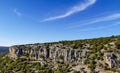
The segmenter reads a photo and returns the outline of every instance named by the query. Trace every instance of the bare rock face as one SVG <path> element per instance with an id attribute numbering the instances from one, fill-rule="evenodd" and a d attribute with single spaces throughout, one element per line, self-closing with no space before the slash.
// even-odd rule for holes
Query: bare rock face
<path id="1" fill-rule="evenodd" d="M 117 41 L 116 37 L 112 37 L 107 39 L 108 38 L 92 39 L 94 40 L 89 39 L 83 40 L 67 41 L 63 41 L 47 43 L 28 44 L 24 45 L 20 45 L 12 46 L 9 48 L 9 52 L 8 56 L 12 59 L 14 60 L 18 58 L 25 59 L 26 62 L 31 63 L 35 63 L 39 62 L 43 67 L 47 65 L 48 66 L 55 71 L 57 71 L 57 69 L 70 69 L 67 71 L 71 71 L 71 73 L 75 70 L 86 73 L 112 73 L 116 72 L 120 70 L 120 50 L 116 43 L 120 40 Z M 45 67 L 45 69 L 47 68 L 49 67 Z"/>
<path id="2" fill-rule="evenodd" d="M 13 46 L 9 48 L 9 56 L 12 58 L 25 57 L 31 59 L 29 60 L 42 61 L 40 60 L 45 61 L 59 62 L 67 64 L 72 63 L 79 64 L 83 63 L 86 59 L 87 55 L 88 56 L 90 57 L 90 53 L 89 55 L 90 50 L 88 49 L 86 48 L 88 47 L 80 48 L 72 48 L 71 46 L 67 46 L 62 44 L 36 44 L 32 45 L 25 45 L 17 46 Z M 109 66 L 109 68 L 119 68 L 119 64 L 118 62 L 119 58 L 118 57 L 119 55 L 112 53 L 105 53 L 104 56 L 104 60 Z"/>
<path id="3" fill-rule="evenodd" d="M 9 49 L 9 53 L 10 57 L 16 58 L 21 56 L 23 54 L 23 50 L 20 48 L 14 47 L 10 47 Z"/>
<path id="4" fill-rule="evenodd" d="M 74 48 L 64 46 L 64 47 L 63 49 L 63 45 L 59 44 L 50 45 L 46 44 L 48 45 L 44 44 L 40 44 L 38 45 L 27 45 L 17 46 L 19 47 L 15 46 L 9 48 L 9 50 L 10 54 L 9 52 L 10 57 L 15 58 L 21 57 L 24 56 L 28 57 L 32 60 L 37 60 L 35 61 L 43 60 L 47 60 L 45 61 L 51 60 L 55 62 L 59 62 L 58 61 L 66 63 L 71 63 L 75 62 L 76 63 L 80 63 L 81 61 L 80 62 L 80 57 L 84 55 L 85 57 L 85 51 L 82 52 L 84 53 L 81 53 L 80 48 L 76 49 L 72 49 Z"/>
<path id="5" fill-rule="evenodd" d="M 106 53 L 104 56 L 104 58 L 106 62 L 109 66 L 111 68 L 119 68 L 119 64 L 117 60 L 117 56 L 113 53 Z"/>

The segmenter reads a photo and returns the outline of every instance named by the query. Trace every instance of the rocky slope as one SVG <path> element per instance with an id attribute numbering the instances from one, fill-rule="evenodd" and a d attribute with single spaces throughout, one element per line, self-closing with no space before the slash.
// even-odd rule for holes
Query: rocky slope
<path id="1" fill-rule="evenodd" d="M 111 73 L 116 71 L 116 72 L 120 70 L 120 36 L 114 36 L 110 37 L 94 39 L 79 40 L 71 41 L 64 41 L 49 43 L 43 43 L 31 44 L 21 45 L 11 46 L 9 49 L 9 57 L 13 59 L 21 58 L 25 58 L 31 60 L 29 61 L 39 62 L 44 63 L 42 62 L 49 63 L 49 65 L 53 65 L 55 68 L 55 65 L 59 63 L 62 64 L 67 64 L 71 65 L 71 71 L 74 70 L 76 70 L 82 72 L 82 69 L 85 72 L 89 73 L 91 72 L 106 73 L 108 71 Z"/>

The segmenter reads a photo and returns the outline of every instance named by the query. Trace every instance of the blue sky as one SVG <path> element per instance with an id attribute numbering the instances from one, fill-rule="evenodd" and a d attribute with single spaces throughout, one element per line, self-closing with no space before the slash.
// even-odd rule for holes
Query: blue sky
<path id="1" fill-rule="evenodd" d="M 120 0 L 0 0 L 0 45 L 3 46 L 9 46 L 18 44 L 22 44 L 37 43 L 50 42 L 64 40 L 70 40 L 83 39 L 101 37 L 115 35 L 120 35 L 120 30 L 119 32 L 120 26 Z"/>

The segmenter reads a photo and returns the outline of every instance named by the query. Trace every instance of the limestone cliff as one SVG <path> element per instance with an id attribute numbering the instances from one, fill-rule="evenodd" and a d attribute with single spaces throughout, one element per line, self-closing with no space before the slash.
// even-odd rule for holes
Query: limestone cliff
<path id="1" fill-rule="evenodd" d="M 9 57 L 14 59 L 21 58 L 26 58 L 32 61 L 37 61 L 49 63 L 59 63 L 57 62 L 64 64 L 72 64 L 79 65 L 78 68 L 80 65 L 83 66 L 85 68 L 90 67 L 92 69 L 94 66 L 94 69 L 99 71 L 100 70 L 104 68 L 104 69 L 108 69 L 115 68 L 115 69 L 120 68 L 120 52 L 118 40 L 118 37 L 112 37 L 108 38 L 92 39 L 85 40 L 71 41 L 56 42 L 52 43 L 45 43 L 31 44 L 21 45 L 11 46 L 9 49 Z M 77 69 L 75 68 L 77 67 L 73 68 L 73 69 Z"/>
<path id="2" fill-rule="evenodd" d="M 9 52 L 10 57 L 14 58 L 23 57 L 21 56 L 26 56 L 30 58 L 32 60 L 37 60 L 35 61 L 43 60 L 47 60 L 47 61 L 51 60 L 55 62 L 59 62 L 58 61 L 66 63 L 74 63 L 72 62 L 78 63 L 82 62 L 84 59 L 83 60 L 79 58 L 83 58 L 87 55 L 87 51 L 90 51 L 86 49 L 88 48 L 87 47 L 85 48 L 84 48 L 83 52 L 81 49 L 83 48 L 79 48 L 73 49 L 72 47 L 64 46 L 61 44 L 51 44 L 53 45 L 47 44 L 39 44 L 37 45 L 22 45 L 17 47 L 17 46 L 10 47 L 9 49 L 10 53 Z"/>

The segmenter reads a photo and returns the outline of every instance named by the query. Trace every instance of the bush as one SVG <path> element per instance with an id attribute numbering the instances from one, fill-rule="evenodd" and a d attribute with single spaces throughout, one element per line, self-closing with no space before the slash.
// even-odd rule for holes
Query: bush
<path id="1" fill-rule="evenodd" d="M 80 71 L 78 71 L 74 70 L 73 73 L 80 73 Z"/>

